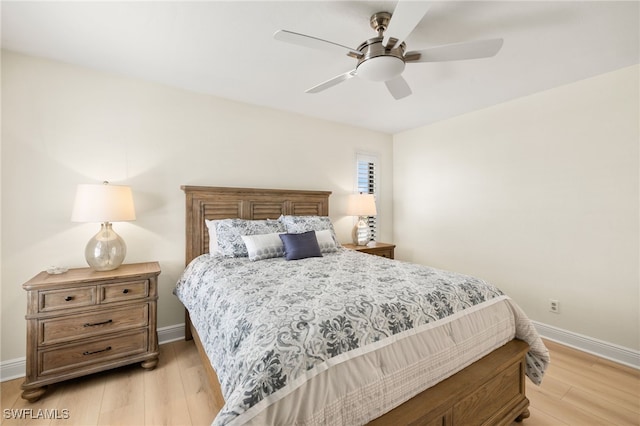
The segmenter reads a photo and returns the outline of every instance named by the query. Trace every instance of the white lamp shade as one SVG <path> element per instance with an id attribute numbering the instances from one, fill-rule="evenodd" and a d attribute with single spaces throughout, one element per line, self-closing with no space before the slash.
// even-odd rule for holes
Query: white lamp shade
<path id="1" fill-rule="evenodd" d="M 347 215 L 356 216 L 373 216 L 377 214 L 376 208 L 375 199 L 373 194 L 354 194 L 349 196 L 347 210 Z"/>
<path id="2" fill-rule="evenodd" d="M 82 184 L 78 185 L 71 219 L 74 222 L 108 222 L 131 221 L 136 219 L 131 187 L 127 186 L 111 185 L 106 184 Z"/>

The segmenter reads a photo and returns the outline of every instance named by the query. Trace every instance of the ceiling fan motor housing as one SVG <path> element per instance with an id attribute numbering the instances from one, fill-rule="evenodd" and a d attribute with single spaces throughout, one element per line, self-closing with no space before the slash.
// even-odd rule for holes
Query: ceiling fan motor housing
<path id="1" fill-rule="evenodd" d="M 379 36 L 368 40 L 361 44 L 357 50 L 362 52 L 363 56 L 359 59 L 356 67 L 358 77 L 373 81 L 387 81 L 396 77 L 402 73 L 405 67 L 404 53 L 405 49 L 405 42 L 390 49 L 382 45 L 383 36 Z"/>
<path id="2" fill-rule="evenodd" d="M 357 50 L 361 52 L 362 56 L 358 58 L 358 63 L 356 67 L 358 76 L 367 80 L 374 81 L 386 81 L 391 80 L 401 74 L 405 67 L 404 52 L 406 47 L 404 43 L 395 46 L 397 39 L 391 39 L 387 47 L 382 44 L 384 32 L 387 28 L 393 14 L 386 12 L 379 12 L 372 15 L 370 19 L 370 26 L 378 33 L 377 37 L 368 40 L 361 44 Z"/>

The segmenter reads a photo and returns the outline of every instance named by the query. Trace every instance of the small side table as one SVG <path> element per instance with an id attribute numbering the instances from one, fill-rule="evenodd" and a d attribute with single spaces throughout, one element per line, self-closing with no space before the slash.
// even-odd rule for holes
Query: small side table
<path id="1" fill-rule="evenodd" d="M 30 402 L 36 401 L 45 393 L 47 385 L 69 379 L 133 363 L 140 362 L 144 369 L 153 369 L 158 362 L 157 317 L 157 278 L 161 271 L 158 262 L 124 264 L 115 270 L 99 272 L 88 268 L 71 269 L 55 276 L 43 271 L 24 284 L 23 289 L 27 291 L 27 332 L 26 377 L 22 387 L 22 397 Z"/>
<path id="2" fill-rule="evenodd" d="M 360 246 L 353 244 L 342 244 L 343 247 L 349 249 L 354 250 L 365 253 L 379 256 L 391 259 L 394 259 L 394 253 L 395 245 L 393 244 L 378 242 L 373 242 L 365 246 Z"/>

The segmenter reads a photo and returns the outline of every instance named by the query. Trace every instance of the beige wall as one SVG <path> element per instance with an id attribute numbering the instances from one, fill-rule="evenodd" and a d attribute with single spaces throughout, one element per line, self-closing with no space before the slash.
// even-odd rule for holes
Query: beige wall
<path id="1" fill-rule="evenodd" d="M 2 324 L 0 361 L 24 357 L 24 318 L 26 297 L 19 285 L 50 265 L 84 267 L 83 246 L 97 230 L 96 224 L 74 224 L 69 219 L 76 184 L 104 181 L 132 185 L 139 220 L 114 225 L 128 243 L 128 262 L 159 260 L 162 266 L 159 318 L 161 327 L 182 323 L 182 308 L 170 292 L 184 264 L 184 202 L 181 184 L 333 190 L 331 213 L 342 241 L 348 240 L 352 219 L 344 216 L 346 194 L 353 189 L 355 151 L 379 154 L 381 162 L 381 241 L 395 241 L 399 258 L 481 276 L 501 286 L 537 321 L 638 350 L 639 346 L 638 208 L 639 132 L 638 66 L 625 69 L 394 136 L 276 111 L 3 51 L 2 60 L 2 200 L 0 309 Z M 548 298 L 560 299 L 561 314 L 546 311 Z"/>
<path id="2" fill-rule="evenodd" d="M 513 101 L 394 136 L 394 236 L 399 258 L 480 276 L 496 284 L 519 303 L 532 319 L 556 327 L 635 350 L 640 349 L 639 292 L 639 67 L 635 66 Z M 548 312 L 548 299 L 560 300 L 560 314 Z"/>
<path id="3" fill-rule="evenodd" d="M 392 136 L 384 134 L 184 91 L 156 84 L 3 51 L 2 58 L 2 202 L 1 361 L 24 357 L 26 296 L 20 284 L 51 265 L 85 267 L 84 247 L 99 225 L 70 223 L 70 215 L 76 184 L 104 181 L 132 185 L 138 221 L 113 225 L 128 244 L 127 262 L 159 260 L 163 270 L 160 279 L 159 327 L 180 324 L 183 320 L 183 310 L 171 291 L 183 267 L 184 251 L 184 199 L 180 184 L 201 185 L 332 190 L 330 213 L 342 241 L 349 241 L 353 218 L 344 216 L 346 195 L 354 189 L 356 151 L 379 154 L 381 177 L 380 214 L 381 240 L 392 241 Z"/>

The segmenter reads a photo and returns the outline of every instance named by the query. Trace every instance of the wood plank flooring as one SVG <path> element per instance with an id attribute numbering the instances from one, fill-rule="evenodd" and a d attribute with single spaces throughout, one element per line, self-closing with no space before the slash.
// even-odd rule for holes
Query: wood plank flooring
<path id="1" fill-rule="evenodd" d="M 0 425 L 132 425 L 210 425 L 215 413 L 210 397 L 206 374 L 200 363 L 196 348 L 192 342 L 177 341 L 160 346 L 160 362 L 155 370 L 148 372 L 136 365 L 126 367 L 50 386 L 44 397 L 31 405 L 20 397 L 22 379 L 3 382 L 0 387 L 2 415 Z M 602 425 L 640 425 L 640 371 L 627 367 L 547 341 L 553 361 L 540 388 L 528 382 L 527 395 L 531 402 L 531 417 L 520 424 L 524 426 L 572 425 L 579 426 Z M 49 417 L 57 415 L 58 419 L 38 418 L 39 410 L 48 410 Z M 10 418 L 12 413 L 23 413 L 23 419 Z M 68 410 L 68 418 L 64 419 L 64 409 Z M 31 409 L 31 415 L 22 409 Z"/>
<path id="2" fill-rule="evenodd" d="M 570 425 L 640 425 L 640 371 L 552 342 L 544 341 L 551 353 L 551 364 L 540 387 L 528 383 L 526 392 L 531 404 L 531 417 L 523 422 L 523 426 Z"/>

